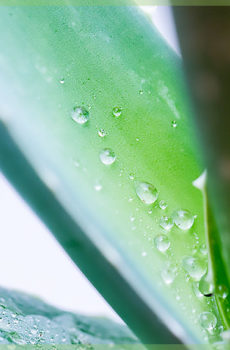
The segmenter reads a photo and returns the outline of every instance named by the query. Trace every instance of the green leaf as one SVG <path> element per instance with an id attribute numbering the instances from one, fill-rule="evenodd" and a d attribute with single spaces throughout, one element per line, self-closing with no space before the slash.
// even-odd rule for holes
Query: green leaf
<path id="1" fill-rule="evenodd" d="M 181 340 L 187 343 L 219 340 L 221 330 L 227 328 L 222 323 L 215 299 L 202 296 L 198 291 L 199 280 L 207 268 L 207 258 L 204 247 L 205 243 L 203 201 L 202 194 L 191 184 L 203 171 L 191 116 L 180 59 L 168 46 L 142 13 L 135 7 L 32 7 L 2 7 L 0 11 L 0 37 L 3 44 L 0 59 L 1 112 L 2 120 L 0 143 L 2 147 L 1 164 L 5 173 L 46 223 L 69 254 L 100 292 L 145 343 L 172 343 Z M 193 216 L 198 215 L 190 230 L 181 230 L 175 216 L 178 210 L 189 211 L 185 226 L 193 222 Z M 211 312 L 212 323 L 203 322 L 203 312 Z M 169 228 L 172 215 L 176 224 L 169 231 L 163 228 Z M 168 215 L 169 221 L 161 218 Z"/>
<path id="2" fill-rule="evenodd" d="M 229 313 L 230 303 L 230 298 L 228 290 L 228 278 L 227 274 L 221 253 L 221 247 L 220 238 L 219 234 L 213 213 L 208 198 L 206 183 L 207 172 L 205 171 L 198 179 L 193 182 L 193 185 L 198 188 L 201 192 L 203 197 L 204 217 L 205 227 L 205 233 L 207 245 L 209 259 L 208 260 L 208 267 L 207 272 L 202 278 L 199 284 L 207 296 L 208 293 L 215 293 L 215 296 L 217 304 L 223 323 L 227 329 L 229 329 L 230 323 L 230 317 Z"/>
<path id="3" fill-rule="evenodd" d="M 16 344 L 20 345 L 29 344 L 89 344 L 118 344 L 122 348 L 122 344 L 136 344 L 139 342 L 126 326 L 118 324 L 108 319 L 96 317 L 88 317 L 61 310 L 47 304 L 39 299 L 20 292 L 0 288 L 0 318 L 1 322 L 0 331 L 0 344 Z M 143 349 L 140 344 L 138 348 Z"/>

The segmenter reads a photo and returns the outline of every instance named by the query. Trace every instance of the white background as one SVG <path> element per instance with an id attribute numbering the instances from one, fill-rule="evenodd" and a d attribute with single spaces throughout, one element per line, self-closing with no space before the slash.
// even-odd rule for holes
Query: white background
<path id="1" fill-rule="evenodd" d="M 46 228 L 40 221 L 23 200 L 15 191 L 0 173 L 0 242 L 1 246 L 0 253 L 0 286 L 16 289 L 34 294 L 42 298 L 51 304 L 69 310 L 91 315 L 104 315 L 116 320 L 122 322 L 115 313 L 90 283 L 68 257 Z M 179 53 L 178 45 L 176 39 L 173 21 L 172 20 L 170 9 L 166 7 L 145 6 L 144 10 L 148 13 L 159 30 L 173 48 Z"/>

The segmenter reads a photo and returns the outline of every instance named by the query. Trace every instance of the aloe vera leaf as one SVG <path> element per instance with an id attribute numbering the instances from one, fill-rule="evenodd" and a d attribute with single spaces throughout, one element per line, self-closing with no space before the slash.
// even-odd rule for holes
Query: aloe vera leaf
<path id="1" fill-rule="evenodd" d="M 3 170 L 45 221 L 72 258 L 121 316 L 142 339 L 154 342 L 171 342 L 176 340 L 164 327 L 162 322 L 178 337 L 185 342 L 205 342 L 210 334 L 209 330 L 203 331 L 199 319 L 202 312 L 211 312 L 218 321 L 214 331 L 218 334 L 221 322 L 214 298 L 197 297 L 193 290 L 197 283 L 187 276 L 182 265 L 183 258 L 194 254 L 204 270 L 207 263 L 199 248 L 205 243 L 202 195 L 191 184 L 203 171 L 193 126 L 190 121 L 191 113 L 187 98 L 180 60 L 165 43 L 145 17 L 134 7 L 1 7 L 0 36 L 5 43 L 0 58 L 2 95 L 0 107 L 3 123 L 1 141 L 4 148 L 2 155 Z M 174 226 L 168 234 L 158 223 L 163 215 L 170 215 L 181 207 L 198 216 L 191 230 L 185 233 Z M 168 206 L 164 212 L 158 205 L 145 206 L 136 195 L 136 186 L 140 180 L 155 185 L 159 193 L 158 203 L 164 199 Z M 74 107 L 78 106 L 84 107 L 89 113 L 89 121 L 84 125 L 77 124 L 71 117 Z M 168 235 L 171 245 L 164 255 L 155 248 L 154 239 L 159 233 Z M 117 157 L 115 162 L 109 167 L 101 163 L 99 156 L 104 147 L 112 149 Z M 121 115 L 115 118 L 112 112 L 114 107 L 121 107 Z M 108 134 L 103 138 L 98 136 L 98 131 L 102 127 Z M 101 190 L 97 191 L 99 183 Z"/>
<path id="2" fill-rule="evenodd" d="M 8 133 L 7 129 L 0 123 L 1 133 L 1 147 L 2 151 L 1 164 L 4 164 L 4 171 L 17 189 L 31 205 L 45 222 L 49 228 L 53 231 L 61 244 L 66 250 L 84 273 L 116 310 L 124 320 L 129 323 L 144 343 L 171 343 L 179 341 L 167 329 L 142 297 L 142 295 L 138 295 L 134 289 L 127 282 L 114 265 L 109 256 L 104 256 L 95 244 L 87 237 L 79 226 L 65 210 L 56 199 L 53 194 L 41 181 L 26 160 Z M 52 209 L 47 217 L 46 207 Z M 21 175 L 15 178 L 15 171 Z M 84 261 L 87 253 L 87 265 Z M 138 315 L 138 319 L 133 317 L 134 314 Z M 167 316 L 166 311 L 163 316 Z M 97 264 L 95 270 L 95 261 Z M 104 281 L 108 282 L 105 285 Z"/>
<path id="3" fill-rule="evenodd" d="M 198 188 L 201 192 L 203 197 L 203 201 L 205 229 L 205 233 L 208 253 L 208 267 L 207 274 L 203 277 L 206 285 L 205 289 L 211 291 L 209 292 L 214 293 L 219 312 L 226 329 L 229 329 L 230 323 L 230 317 L 229 313 L 230 307 L 230 298 L 227 286 L 228 286 L 228 278 L 221 250 L 222 245 L 221 245 L 219 232 L 217 227 L 215 218 L 213 214 L 213 210 L 210 205 L 208 198 L 207 187 L 207 171 L 205 171 L 200 177 L 193 182 L 194 186 Z"/>
<path id="4" fill-rule="evenodd" d="M 68 312 L 61 310 L 49 305 L 41 300 L 27 294 L 11 290 L 0 288 L 0 315 L 1 319 L 0 326 L 0 344 L 16 344 L 20 345 L 29 344 L 84 344 L 118 344 L 122 348 L 122 344 L 137 344 L 138 340 L 125 325 L 120 325 L 108 319 L 96 317 L 89 317 Z M 143 348 L 140 344 L 137 349 Z"/>

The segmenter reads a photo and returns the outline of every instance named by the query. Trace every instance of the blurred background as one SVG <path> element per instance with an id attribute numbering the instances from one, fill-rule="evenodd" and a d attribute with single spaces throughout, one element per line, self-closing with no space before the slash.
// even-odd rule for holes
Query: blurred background
<path id="1" fill-rule="evenodd" d="M 49 303 L 63 309 L 69 310 L 84 314 L 106 316 L 121 323 L 122 321 L 99 294 L 96 290 L 73 263 L 64 251 L 59 245 L 47 229 L 2 175 L 0 173 L 0 204 L 1 234 L 0 275 L 0 286 L 24 291 L 40 297 Z M 179 46 L 177 40 L 172 16 L 170 8 L 165 6 L 145 6 L 141 8 L 155 25 L 173 49 L 180 55 Z"/>

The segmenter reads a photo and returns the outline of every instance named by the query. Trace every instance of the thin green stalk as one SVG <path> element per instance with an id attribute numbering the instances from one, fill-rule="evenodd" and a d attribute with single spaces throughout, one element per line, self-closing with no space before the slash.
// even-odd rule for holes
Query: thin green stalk
<path id="1" fill-rule="evenodd" d="M 225 267 L 221 253 L 221 247 L 219 235 L 213 214 L 209 202 L 208 198 L 207 185 L 207 176 L 206 171 L 198 179 L 193 182 L 194 186 L 201 190 L 203 199 L 204 221 L 204 228 L 208 253 L 208 269 L 206 277 L 207 282 L 213 284 L 214 288 L 214 295 L 221 317 L 225 329 L 230 329 L 230 300 L 229 287 L 228 276 L 226 272 Z M 223 289 L 221 292 L 221 288 Z"/>

